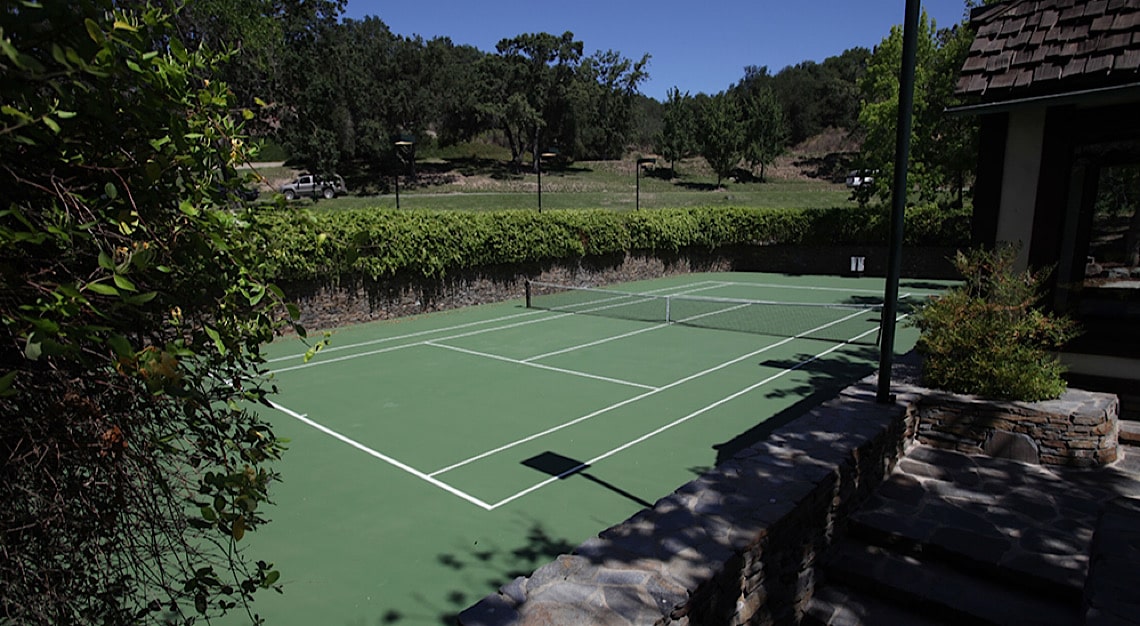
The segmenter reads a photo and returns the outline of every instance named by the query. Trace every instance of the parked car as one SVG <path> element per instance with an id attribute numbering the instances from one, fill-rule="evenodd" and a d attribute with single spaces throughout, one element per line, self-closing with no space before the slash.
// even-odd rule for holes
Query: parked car
<path id="1" fill-rule="evenodd" d="M 288 201 L 302 196 L 319 197 L 329 199 L 348 193 L 343 178 L 336 174 L 326 177 L 320 177 L 309 174 L 304 174 L 281 186 L 280 191 Z"/>
<path id="2" fill-rule="evenodd" d="M 846 179 L 846 186 L 852 188 L 856 188 L 872 184 L 874 180 L 875 171 L 867 170 L 853 170 L 848 173 Z"/>

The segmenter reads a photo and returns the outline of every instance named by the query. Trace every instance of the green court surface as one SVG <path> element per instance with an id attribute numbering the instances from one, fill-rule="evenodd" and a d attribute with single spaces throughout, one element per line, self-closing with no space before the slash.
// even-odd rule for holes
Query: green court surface
<path id="1" fill-rule="evenodd" d="M 680 276 L 617 286 L 623 292 L 703 296 L 723 299 L 723 307 L 675 318 L 672 323 L 620 318 L 629 296 L 576 304 L 576 314 L 528 307 L 520 300 L 334 330 L 331 346 L 305 364 L 300 342 L 285 339 L 266 348 L 278 387 L 277 410 L 262 409 L 278 435 L 290 440 L 268 525 L 245 540 L 248 557 L 276 562 L 285 594 L 263 593 L 254 607 L 271 624 L 452 624 L 457 613 L 518 575 L 523 575 L 662 497 L 876 368 L 878 310 L 835 309 L 830 322 L 819 322 L 813 307 L 786 315 L 776 308 L 746 306 L 742 300 L 861 304 L 882 300 L 882 279 L 719 273 Z M 900 292 L 915 302 L 937 291 L 938 283 L 903 280 Z M 805 338 L 802 334 L 824 325 L 841 331 L 850 342 Z M 895 351 L 909 350 L 917 331 L 900 323 Z M 722 315 L 734 317 L 730 330 L 702 327 Z M 775 318 L 783 330 L 761 328 L 764 320 Z M 670 301 L 675 316 L 685 303 Z"/>

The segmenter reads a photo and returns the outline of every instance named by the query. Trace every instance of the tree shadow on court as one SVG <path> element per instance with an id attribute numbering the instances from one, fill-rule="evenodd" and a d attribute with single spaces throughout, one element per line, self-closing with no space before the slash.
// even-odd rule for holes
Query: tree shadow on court
<path id="1" fill-rule="evenodd" d="M 441 553 L 436 556 L 437 563 L 457 571 L 469 570 L 487 573 L 487 577 L 480 581 L 477 588 L 445 592 L 446 609 L 436 615 L 438 624 L 452 626 L 458 623 L 458 617 L 461 612 L 511 581 L 521 576 L 530 576 L 534 570 L 562 555 L 570 553 L 577 545 L 567 540 L 551 535 L 540 521 L 530 519 L 524 542 L 515 546 L 486 545 L 475 545 L 450 553 Z M 420 616 L 391 615 L 389 620 L 379 622 L 383 624 L 398 624 L 407 619 L 423 620 Z M 435 611 L 439 611 L 439 600 L 431 601 L 425 596 L 419 596 L 416 600 L 425 607 L 436 606 Z"/>
<path id="2" fill-rule="evenodd" d="M 419 608 L 388 609 L 373 620 L 351 623 L 347 626 L 368 625 L 385 626 L 432 623 L 449 626 L 457 624 L 460 613 L 519 576 L 530 576 L 534 570 L 562 555 L 569 553 L 576 547 L 575 543 L 552 535 L 540 521 L 528 517 L 526 521 L 527 528 L 524 539 L 511 545 L 476 543 L 470 546 L 455 546 L 453 551 L 436 553 L 435 560 L 439 565 L 457 572 L 471 572 L 472 582 L 463 589 L 434 589 L 417 592 L 410 597 L 408 605 L 418 605 Z M 402 564 L 391 564 L 398 568 Z"/>
<path id="3" fill-rule="evenodd" d="M 900 282 L 900 289 L 920 289 L 934 291 L 944 291 L 949 288 L 947 284 L 916 280 Z"/>
<path id="4" fill-rule="evenodd" d="M 861 378 L 874 372 L 873 363 L 878 359 L 879 351 L 875 346 L 850 346 L 844 347 L 842 358 L 830 358 L 814 359 L 814 354 L 800 354 L 789 360 L 768 360 L 757 364 L 766 368 L 781 370 L 793 369 L 809 374 L 808 381 L 793 386 L 777 385 L 764 394 L 768 398 L 777 398 L 799 397 L 795 404 L 759 422 L 754 426 L 727 441 L 712 446 L 717 451 L 716 466 L 731 459 L 742 451 L 766 439 L 776 430 L 802 416 L 825 401 L 835 398 L 838 392 Z"/>

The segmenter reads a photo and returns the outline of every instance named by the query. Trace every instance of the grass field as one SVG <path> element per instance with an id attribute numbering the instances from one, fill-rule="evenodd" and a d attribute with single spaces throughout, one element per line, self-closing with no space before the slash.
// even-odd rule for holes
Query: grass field
<path id="1" fill-rule="evenodd" d="M 841 183 L 789 173 L 796 169 L 786 165 L 775 170 L 783 175 L 770 176 L 766 182 L 725 180 L 719 185 L 703 159 L 687 159 L 679 163 L 674 175 L 664 162 L 644 169 L 638 179 L 632 157 L 619 161 L 591 161 L 548 166 L 542 174 L 542 205 L 544 209 L 587 209 L 634 210 L 638 205 L 638 188 L 640 184 L 640 208 L 647 209 L 719 206 L 778 208 L 825 208 L 853 205 L 849 190 Z M 400 208 L 467 211 L 538 209 L 538 176 L 532 172 L 516 173 L 507 168 L 504 153 L 487 154 L 485 146 L 469 147 L 469 155 L 462 146 L 435 152 L 418 160 L 415 185 L 409 176 L 401 180 Z M 351 194 L 332 200 L 298 200 L 298 205 L 325 210 L 396 207 L 393 178 L 363 172 L 347 175 Z M 289 179 L 295 171 L 286 167 L 264 167 L 258 171 L 268 182 L 263 188 L 263 200 L 272 196 L 268 191 Z"/>
<path id="2" fill-rule="evenodd" d="M 764 184 L 731 185 L 731 189 L 705 191 L 643 186 L 640 196 L 640 208 L 645 210 L 702 206 L 759 207 L 768 208 L 824 208 L 847 205 L 848 191 L 841 186 L 826 186 L 815 183 L 791 182 L 775 182 Z M 537 209 L 537 189 L 533 191 L 501 192 L 437 191 L 407 192 L 401 189 L 400 208 L 405 209 L 459 210 L 473 211 Z M 559 191 L 558 178 L 547 175 L 543 179 L 542 205 L 544 209 L 605 209 L 631 212 L 637 205 L 637 199 L 632 188 L 624 191 Z M 374 196 L 349 196 L 316 202 L 305 200 L 298 202 L 318 210 L 378 208 L 396 208 L 394 194 Z"/>
<path id="3" fill-rule="evenodd" d="M 629 296 L 606 297 L 569 313 L 524 307 L 521 300 L 333 330 L 332 345 L 306 364 L 296 340 L 282 340 L 266 348 L 278 387 L 277 410 L 262 412 L 291 448 L 279 468 L 284 481 L 274 492 L 273 523 L 246 541 L 249 558 L 273 560 L 282 572 L 283 595 L 264 594 L 256 608 L 272 624 L 452 624 L 457 613 L 518 575 L 523 575 L 660 498 L 871 371 L 877 361 L 877 312 L 841 310 L 833 322 L 803 322 L 793 315 L 781 335 L 700 328 L 695 316 L 671 323 L 616 318 Z M 686 275 L 623 285 L 621 289 L 640 293 L 713 296 L 729 302 L 725 313 L 739 312 L 738 299 L 850 304 L 881 299 L 882 280 L 722 273 Z M 841 329 L 850 342 L 806 338 L 824 325 Z M 912 298 L 929 294 L 933 284 L 902 284 Z M 897 348 L 906 350 L 915 340 L 913 328 L 901 328 Z"/>

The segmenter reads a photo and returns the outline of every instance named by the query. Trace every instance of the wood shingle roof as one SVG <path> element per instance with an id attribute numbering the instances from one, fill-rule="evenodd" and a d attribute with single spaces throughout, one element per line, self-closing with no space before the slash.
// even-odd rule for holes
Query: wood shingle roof
<path id="1" fill-rule="evenodd" d="M 957 94 L 991 102 L 1140 83 L 1140 0 L 1008 0 L 1002 3 L 976 8 L 971 16 L 971 24 L 978 30 L 959 77 Z"/>

